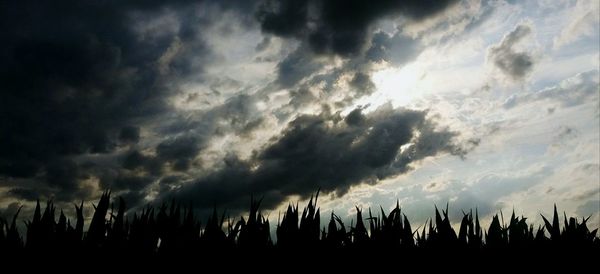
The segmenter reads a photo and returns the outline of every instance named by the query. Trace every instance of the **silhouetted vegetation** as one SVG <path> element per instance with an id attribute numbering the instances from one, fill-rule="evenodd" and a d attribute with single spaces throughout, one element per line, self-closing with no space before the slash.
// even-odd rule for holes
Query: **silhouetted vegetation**
<path id="1" fill-rule="evenodd" d="M 596 237 L 597 229 L 590 231 L 586 224 L 590 217 L 580 220 L 564 215 L 562 229 L 556 207 L 551 221 L 542 216 L 545 223 L 537 227 L 527 224 L 525 217 L 515 217 L 514 211 L 507 224 L 496 215 L 486 230 L 481 227 L 477 211 L 464 213 L 457 234 L 448 217 L 448 207 L 444 210 L 435 209 L 435 219 L 430 219 L 422 226 L 414 229 L 406 215 L 402 213 L 399 204 L 387 214 L 381 207 L 376 217 L 369 208 L 367 216 L 363 216 L 363 211 L 357 207 L 356 219 L 348 226 L 332 212 L 327 226 L 321 226 L 317 197 L 311 198 L 300 216 L 298 206 L 289 205 L 286 212 L 279 218 L 276 230 L 277 242 L 271 239 L 269 222 L 260 210 L 260 201 L 252 200 L 247 220 L 242 217 L 235 222 L 214 210 L 203 226 L 194 215 L 191 205 L 184 206 L 174 201 L 162 205 L 156 210 L 149 206 L 129 217 L 125 217 L 126 209 L 125 202 L 119 198 L 117 209 L 110 203 L 110 192 L 105 192 L 97 203 L 88 231 L 84 233 L 83 203 L 75 206 L 76 217 L 73 223 L 61 210 L 57 222 L 55 206 L 49 201 L 42 214 L 38 201 L 32 220 L 26 222 L 26 239 L 19 232 L 17 226 L 18 211 L 11 220 L 0 219 L 0 252 L 5 254 L 63 252 L 109 252 L 113 254 L 131 253 L 152 255 L 189 253 L 207 251 L 302 250 L 306 249 L 331 250 L 396 250 L 402 252 L 421 252 L 431 250 L 453 250 L 474 251 L 524 249 L 534 249 L 539 250 L 556 249 L 600 250 L 600 239 Z"/>

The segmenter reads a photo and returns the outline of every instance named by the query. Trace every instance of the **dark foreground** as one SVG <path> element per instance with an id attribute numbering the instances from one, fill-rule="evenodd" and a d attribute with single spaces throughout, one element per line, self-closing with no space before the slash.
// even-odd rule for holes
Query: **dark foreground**
<path id="1" fill-rule="evenodd" d="M 320 226 L 320 211 L 312 198 L 300 215 L 298 208 L 290 205 L 276 227 L 277 243 L 272 240 L 268 221 L 259 210 L 260 201 L 252 201 L 248 217 L 233 221 L 217 214 L 216 210 L 202 226 L 190 208 L 174 203 L 163 205 L 156 209 L 149 207 L 129 218 L 125 216 L 126 208 L 122 199 L 115 211 L 110 202 L 110 192 L 101 196 L 88 229 L 84 234 L 84 221 L 82 205 L 75 206 L 77 215 L 74 224 L 61 211 L 57 222 L 55 208 L 50 201 L 42 213 L 38 202 L 32 221 L 26 221 L 26 231 L 23 236 L 17 228 L 18 213 L 10 220 L 0 220 L 0 259 L 15 259 L 42 258 L 73 262 L 126 261 L 149 266 L 170 261 L 215 263 L 220 261 L 258 263 L 290 261 L 313 261 L 321 259 L 331 263 L 358 264 L 373 262 L 384 264 L 400 260 L 405 263 L 440 262 L 467 264 L 475 262 L 495 262 L 502 257 L 514 262 L 527 261 L 559 264 L 569 262 L 588 263 L 600 253 L 600 240 L 596 235 L 597 229 L 590 231 L 586 224 L 588 218 L 581 220 L 564 215 L 562 225 L 555 206 L 552 221 L 544 218 L 545 224 L 537 227 L 526 224 L 526 218 L 511 216 L 507 224 L 496 215 L 487 229 L 481 228 L 477 212 L 464 213 L 458 232 L 453 229 L 446 210 L 435 210 L 435 217 L 422 226 L 414 228 L 398 206 L 387 214 L 381 208 L 376 216 L 371 211 L 364 213 L 357 209 L 356 221 L 347 226 L 333 213 L 328 224 Z M 428 267 L 441 266 L 431 263 Z"/>

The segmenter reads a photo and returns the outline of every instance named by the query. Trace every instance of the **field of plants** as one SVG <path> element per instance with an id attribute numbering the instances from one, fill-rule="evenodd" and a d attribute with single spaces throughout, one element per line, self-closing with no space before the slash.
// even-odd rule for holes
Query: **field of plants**
<path id="1" fill-rule="evenodd" d="M 597 229 L 590 231 L 586 224 L 588 218 L 580 220 L 564 215 L 560 217 L 555 206 L 553 216 L 549 219 L 543 216 L 544 224 L 536 227 L 527 223 L 526 218 L 511 216 L 506 224 L 502 216 L 494 215 L 488 228 L 482 228 L 477 212 L 465 212 L 457 233 L 448 217 L 448 209 L 442 210 L 435 209 L 435 217 L 418 227 L 411 223 L 398 204 L 389 214 L 381 208 L 374 214 L 370 209 L 366 213 L 357 208 L 356 218 L 349 224 L 344 223 L 341 218 L 332 213 L 328 223 L 322 225 L 316 197 L 311 199 L 301 213 L 297 206 L 290 205 L 277 223 L 275 234 L 276 240 L 272 239 L 269 222 L 260 212 L 260 201 L 252 200 L 247 218 L 231 219 L 218 214 L 216 210 L 203 224 L 194 216 L 192 208 L 174 202 L 155 208 L 147 207 L 140 212 L 126 214 L 125 202 L 120 198 L 116 208 L 111 204 L 110 192 L 105 192 L 97 204 L 88 230 L 84 233 L 83 203 L 75 206 L 76 215 L 74 222 L 61 211 L 56 221 L 57 212 L 52 202 L 48 202 L 42 213 L 39 201 L 32 219 L 25 221 L 26 232 L 18 230 L 19 212 L 10 220 L 0 220 L 0 254 L 41 254 L 58 251 L 74 254 L 81 252 L 105 252 L 113 254 L 142 254 L 154 256 L 165 254 L 189 254 L 206 252 L 263 251 L 275 253 L 280 250 L 295 250 L 344 251 L 357 252 L 372 250 L 394 250 L 401 253 L 453 250 L 479 252 L 509 250 L 592 250 L 596 254 L 600 249 L 600 240 L 596 235 Z"/>

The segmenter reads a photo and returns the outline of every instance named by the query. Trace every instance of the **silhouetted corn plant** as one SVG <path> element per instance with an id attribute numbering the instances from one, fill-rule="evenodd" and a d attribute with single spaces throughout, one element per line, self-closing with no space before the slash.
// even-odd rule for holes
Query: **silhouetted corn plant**
<path id="1" fill-rule="evenodd" d="M 16 222 L 17 219 L 22 207 L 20 207 L 14 215 L 10 224 L 4 219 L 0 218 L 0 253 L 19 252 L 23 248 L 24 244 L 23 240 L 19 233 L 17 229 Z"/>
<path id="2" fill-rule="evenodd" d="M 457 235 L 448 216 L 448 204 L 441 212 L 435 207 L 435 220 L 430 219 L 421 227 L 413 232 L 409 219 L 402 213 L 399 203 L 387 215 L 381 206 L 377 217 L 368 209 L 368 218 L 363 219 L 362 210 L 356 206 L 356 217 L 347 228 L 342 219 L 332 212 L 327 227 L 320 227 L 320 211 L 317 205 L 318 194 L 310 199 L 300 217 L 297 205 L 289 205 L 282 218 L 278 221 L 276 233 L 278 241 L 275 245 L 271 239 L 269 221 L 260 212 L 260 201 L 251 200 L 248 219 L 241 218 L 236 222 L 214 209 L 203 228 L 194 215 L 192 205 L 184 207 L 174 201 L 160 206 L 157 212 L 149 205 L 129 218 L 126 214 L 127 210 L 124 200 L 119 198 L 116 213 L 114 204 L 110 204 L 110 191 L 105 191 L 95 209 L 87 234 L 83 235 L 84 220 L 82 203 L 74 206 L 77 220 L 74 228 L 61 209 L 57 222 L 55 215 L 55 207 L 50 200 L 43 212 L 38 201 L 32 219 L 25 222 L 26 228 L 26 241 L 20 236 L 16 223 L 20 208 L 14 215 L 10 223 L 0 218 L 0 252 L 43 252 L 56 251 L 133 252 L 137 254 L 182 254 L 186 252 L 209 252 L 239 249 L 245 251 L 264 250 L 272 247 L 295 249 L 313 248 L 362 250 L 367 249 L 417 249 L 422 250 L 441 249 L 501 250 L 506 248 L 525 249 L 558 248 L 568 250 L 576 250 L 592 248 L 600 249 L 600 241 L 596 235 L 597 229 L 590 231 L 587 226 L 588 217 L 579 222 L 575 217 L 568 218 L 565 212 L 562 230 L 555 205 L 552 223 L 542 215 L 545 224 L 534 229 L 533 225 L 528 225 L 525 217 L 516 217 L 514 211 L 506 225 L 496 213 L 485 234 L 481 228 L 477 210 L 463 213 Z M 363 221 L 368 220 L 368 229 Z M 223 227 L 227 218 L 227 228 Z"/>
<path id="3" fill-rule="evenodd" d="M 284 248 L 291 248 L 310 247 L 318 245 L 321 237 L 320 216 L 320 210 L 317 206 L 317 202 L 319 193 L 318 191 L 315 197 L 311 196 L 308 205 L 303 210 L 302 216 L 299 218 L 298 206 L 288 205 L 288 207 L 282 218 L 278 222 L 276 232 L 279 247 Z"/>
<path id="4" fill-rule="evenodd" d="M 278 245 L 283 248 L 293 248 L 298 246 L 300 242 L 300 231 L 298 225 L 299 218 L 298 217 L 298 207 L 296 204 L 295 208 L 292 204 L 289 204 L 285 213 L 284 214 L 282 219 L 278 221 L 276 230 L 276 234 L 278 241 Z"/>
<path id="5" fill-rule="evenodd" d="M 554 204 L 553 220 L 551 224 L 542 214 L 542 217 L 546 227 L 550 235 L 550 241 L 554 243 L 555 245 L 565 247 L 598 245 L 599 240 L 596 236 L 598 229 L 596 229 L 590 232 L 586 224 L 590 217 L 583 219 L 581 223 L 578 222 L 576 218 L 571 218 L 567 221 L 566 212 L 564 215 L 564 227 L 561 234 L 558 214 L 556 206 Z"/>
<path id="6" fill-rule="evenodd" d="M 464 213 L 463 219 L 462 219 L 459 231 L 458 240 L 461 246 L 466 247 L 464 246 L 474 249 L 478 249 L 482 247 L 482 230 L 479 223 L 478 214 L 477 209 L 474 217 L 471 210 L 468 214 Z"/>
<path id="7" fill-rule="evenodd" d="M 87 233 L 85 239 L 86 244 L 92 247 L 97 247 L 101 246 L 106 236 L 107 227 L 106 220 L 106 216 L 108 211 L 110 200 L 110 191 L 105 191 L 99 200 L 98 205 L 94 205 L 94 214 L 92 219 Z"/>
<path id="8" fill-rule="evenodd" d="M 356 226 L 352 227 L 352 223 L 351 226 L 350 233 L 351 233 L 353 245 L 361 247 L 367 246 L 370 239 L 366 228 L 363 221 L 362 213 L 360 208 L 356 207 L 357 213 L 356 222 Z"/>
<path id="9" fill-rule="evenodd" d="M 317 201 L 319 193 L 318 191 L 313 202 L 313 198 L 312 195 L 308 204 L 304 209 L 300 220 L 299 233 L 300 237 L 300 241 L 304 246 L 308 246 L 310 247 L 315 246 L 319 243 L 320 237 L 320 210 L 317 206 Z"/>
<path id="10" fill-rule="evenodd" d="M 238 242 L 239 247 L 247 249 L 263 249 L 272 246 L 272 240 L 271 242 L 269 221 L 259 211 L 261 200 L 255 201 L 252 198 L 251 203 L 250 210 L 247 223 L 243 218 L 239 221 L 240 227 Z"/>
<path id="11" fill-rule="evenodd" d="M 340 217 L 339 217 L 332 212 L 331 216 L 326 233 L 323 233 L 322 238 L 321 238 L 323 242 L 325 247 L 332 248 L 339 248 L 343 247 L 350 246 L 351 242 L 351 239 L 349 234 L 346 230 L 345 226 Z"/>
<path id="12" fill-rule="evenodd" d="M 369 217 L 370 239 L 374 246 L 380 248 L 405 247 L 409 248 L 414 246 L 414 238 L 412 229 L 407 217 L 402 215 L 398 201 L 395 207 L 387 217 L 382 207 L 380 207 L 381 216 L 375 217 L 374 218 L 369 208 Z"/>

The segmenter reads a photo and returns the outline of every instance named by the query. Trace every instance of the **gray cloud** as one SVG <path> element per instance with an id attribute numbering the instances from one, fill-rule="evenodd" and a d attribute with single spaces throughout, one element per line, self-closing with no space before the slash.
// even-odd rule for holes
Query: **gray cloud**
<path id="1" fill-rule="evenodd" d="M 175 1 L 169 3 L 132 1 L 89 3 L 75 1 L 47 4 L 22 1 L 0 10 L 0 26 L 7 30 L 0 48 L 0 80 L 5 91 L 0 96 L 0 107 L 6 115 L 0 115 L 0 132 L 9 133 L 0 135 L 0 185 L 10 189 L 7 194 L 14 198 L 32 201 L 38 198 L 54 198 L 58 203 L 93 198 L 100 188 L 110 188 L 133 206 L 145 202 L 151 188 L 158 186 L 162 199 L 175 189 L 174 195 L 182 199 L 194 198 L 197 207 L 211 207 L 215 203 L 236 208 L 244 206 L 250 193 L 265 195 L 265 205 L 272 207 L 290 195 L 305 196 L 319 188 L 342 195 L 353 185 L 371 183 L 404 173 L 421 159 L 441 153 L 464 155 L 467 151 L 455 144 L 456 133 L 439 128 L 420 111 L 394 110 L 387 106 L 367 115 L 358 108 L 345 117 L 326 109 L 319 115 L 302 115 L 294 117 L 286 129 L 246 160 L 232 154 L 223 159 L 222 167 L 216 170 L 202 170 L 202 178 L 192 178 L 194 168 L 202 166 L 198 156 L 212 139 L 230 135 L 245 138 L 262 127 L 268 113 L 257 107 L 265 94 L 252 94 L 244 83 L 222 74 L 206 79 L 207 68 L 217 59 L 203 30 L 211 28 L 221 12 L 236 12 L 247 28 L 256 27 L 256 18 L 264 34 L 299 40 L 299 47 L 278 63 L 276 85 L 290 90 L 290 110 L 281 121 L 288 121 L 299 107 L 317 103 L 347 107 L 354 98 L 370 94 L 376 89 L 369 76 L 371 63 L 384 61 L 398 64 L 412 60 L 419 53 L 420 41 L 399 34 L 373 33 L 377 20 L 397 15 L 416 21 L 438 14 L 456 1 L 421 2 L 415 1 L 370 3 L 358 1 L 271 1 L 262 3 L 256 14 L 249 13 L 257 4 L 246 1 L 211 2 Z M 209 91 L 194 91 L 182 99 L 182 85 L 205 83 Z M 202 110 L 177 109 L 179 101 L 189 105 L 204 103 Z M 266 37 L 256 46 L 255 51 L 266 51 L 273 39 Z M 342 65 L 327 71 L 322 66 L 342 57 Z M 336 84 L 346 85 L 343 94 L 332 94 Z M 202 13 L 203 8 L 217 13 Z M 221 32 L 227 35 L 226 25 Z"/>
<path id="2" fill-rule="evenodd" d="M 600 200 L 591 200 L 581 205 L 577 208 L 576 213 L 581 216 L 586 217 L 593 215 L 598 215 L 600 212 Z"/>
<path id="3" fill-rule="evenodd" d="M 162 163 L 158 161 L 152 156 L 142 154 L 139 150 L 132 150 L 127 152 L 122 155 L 121 162 L 123 168 L 129 170 L 134 170 L 139 168 L 145 171 L 153 173 L 158 175 L 162 173 Z"/>
<path id="4" fill-rule="evenodd" d="M 3 42 L 0 46 L 0 80 L 3 84 L 0 102 L 4 115 L 0 115 L 0 131 L 4 133 L 0 137 L 0 182 L 9 186 L 24 178 L 31 181 L 9 192 L 20 198 L 31 199 L 36 193 L 41 197 L 55 196 L 59 200 L 69 201 L 73 199 L 88 198 L 89 190 L 80 182 L 94 175 L 118 172 L 114 163 L 103 165 L 78 162 L 77 157 L 87 155 L 110 155 L 116 152 L 120 144 L 135 145 L 140 142 L 140 129 L 166 113 L 176 112 L 167 100 L 179 92 L 176 86 L 183 81 L 197 81 L 202 79 L 205 65 L 210 64 L 213 56 L 200 30 L 210 24 L 198 11 L 199 5 L 210 5 L 222 12 L 241 5 L 222 5 L 208 2 L 176 1 L 165 3 L 154 1 L 104 1 L 97 3 L 85 3 L 78 1 L 62 1 L 58 3 L 39 3 L 35 1 L 21 1 L 4 5 L 0 12 L 0 25 L 3 30 Z M 175 19 L 168 24 L 160 23 L 164 18 L 171 15 Z M 177 167 L 187 166 L 185 161 Z"/>
<path id="5" fill-rule="evenodd" d="M 378 1 L 373 3 L 365 1 L 342 1 L 336 0 L 320 1 L 298 0 L 284 0 L 282 1 L 264 1 L 258 9 L 257 16 L 263 31 L 282 37 L 292 37 L 300 40 L 307 44 L 316 54 L 334 54 L 342 56 L 347 56 L 360 53 L 364 50 L 370 38 L 372 25 L 378 20 L 391 16 L 404 16 L 413 20 L 419 20 L 437 14 L 458 1 L 423 1 Z"/>
<path id="6" fill-rule="evenodd" d="M 351 87 L 355 89 L 356 93 L 361 94 L 370 94 L 374 92 L 376 88 L 370 77 L 366 73 L 360 72 L 356 72 L 358 73 L 355 73 L 352 79 L 349 83 Z"/>
<path id="7" fill-rule="evenodd" d="M 106 187 L 115 191 L 124 190 L 128 190 L 131 192 L 138 192 L 143 189 L 147 186 L 154 181 L 149 177 L 139 176 L 133 175 L 121 174 L 113 180 L 111 185 Z"/>
<path id="8" fill-rule="evenodd" d="M 535 64 L 535 61 L 531 54 L 526 52 L 519 52 L 515 51 L 514 46 L 532 33 L 532 30 L 530 26 L 526 24 L 521 24 L 509 33 L 505 35 L 499 44 L 491 46 L 488 51 L 488 60 L 496 67 L 512 80 L 518 81 L 523 79 L 532 71 Z"/>
<path id="9" fill-rule="evenodd" d="M 297 84 L 302 80 L 318 71 L 322 66 L 323 64 L 314 58 L 312 53 L 303 47 L 300 47 L 294 51 L 277 64 L 278 74 L 277 82 L 283 87 L 291 87 Z"/>
<path id="10" fill-rule="evenodd" d="M 124 143 L 135 143 L 139 142 L 140 136 L 140 131 L 139 127 L 133 126 L 126 126 L 121 129 L 121 130 L 118 137 L 119 141 L 120 141 Z"/>
<path id="11" fill-rule="evenodd" d="M 349 84 L 354 92 L 346 94 L 342 100 L 333 104 L 340 106 L 347 106 L 355 99 L 372 93 L 374 89 L 370 77 L 371 64 L 386 61 L 398 66 L 413 59 L 421 52 L 422 45 L 415 39 L 404 35 L 399 31 L 391 35 L 380 31 L 373 35 L 377 22 L 386 18 L 402 17 L 414 23 L 440 13 L 458 2 L 453 0 L 429 2 L 413 1 L 377 1 L 377 3 L 370 3 L 363 1 L 337 1 L 285 0 L 283 1 L 264 1 L 260 4 L 256 15 L 263 32 L 300 42 L 298 48 L 286 56 L 277 66 L 278 72 L 277 82 L 283 89 L 308 84 L 314 87 L 323 82 L 322 92 L 329 93 L 342 76 L 349 75 L 352 79 Z M 327 100 L 334 96 L 327 94 L 323 96 L 304 97 L 298 100 L 293 99 L 293 106 L 299 106 L 298 102 L 309 103 L 324 103 L 314 101 Z M 325 64 L 332 65 L 333 57 L 342 57 L 343 63 L 335 68 L 327 70 Z M 291 93 L 292 96 L 306 93 Z M 315 99 L 312 102 L 304 99 Z M 344 94 L 350 90 L 343 90 Z"/>
<path id="12" fill-rule="evenodd" d="M 427 119 L 425 112 L 400 109 L 395 110 L 386 104 L 370 114 L 362 114 L 360 110 L 355 110 L 345 117 L 335 114 L 324 112 L 319 115 L 302 115 L 290 122 L 286 130 L 248 160 L 241 160 L 232 154 L 225 160 L 222 168 L 192 183 L 189 183 L 173 194 L 167 194 L 165 198 L 171 195 L 183 200 L 195 200 L 194 205 L 201 208 L 216 205 L 236 210 L 241 209 L 246 205 L 250 194 L 264 196 L 265 207 L 273 207 L 291 195 L 306 196 L 320 188 L 325 193 L 333 192 L 340 196 L 344 195 L 351 186 L 363 183 L 375 184 L 380 180 L 404 173 L 411 169 L 411 164 L 426 157 L 444 153 L 461 154 L 465 151 L 454 142 L 455 133 L 444 130 L 436 130 L 433 122 Z M 402 145 L 407 147 L 401 150 Z"/>
<path id="13" fill-rule="evenodd" d="M 317 97 L 310 91 L 309 87 L 303 86 L 295 90 L 291 90 L 290 93 L 291 101 L 290 99 L 289 105 L 293 106 L 295 109 L 299 108 L 303 106 L 309 105 L 316 101 L 317 101 L 318 97 Z"/>
<path id="14" fill-rule="evenodd" d="M 423 47 L 419 40 L 410 37 L 398 32 L 392 35 L 380 31 L 373 35 L 370 48 L 365 53 L 367 59 L 375 62 L 386 61 L 396 65 L 403 64 L 413 60 L 417 57 Z"/>
<path id="15" fill-rule="evenodd" d="M 31 201 L 35 201 L 36 199 L 45 198 L 45 196 L 42 196 L 40 192 L 29 188 L 23 188 L 17 187 L 9 190 L 8 193 L 10 195 L 17 198 L 26 200 Z"/>
<path id="16" fill-rule="evenodd" d="M 246 136 L 261 126 L 265 113 L 261 113 L 257 108 L 258 98 L 261 95 L 248 95 L 243 92 L 240 92 L 228 98 L 224 102 L 206 110 L 194 111 L 181 111 L 165 120 L 157 127 L 157 132 L 162 135 L 171 136 L 186 135 L 195 138 L 195 145 L 202 147 L 214 136 L 222 136 L 226 134 L 231 133 L 242 136 Z"/>
<path id="17" fill-rule="evenodd" d="M 196 156 L 199 151 L 201 147 L 200 147 L 196 138 L 189 136 L 182 136 L 162 141 L 156 148 L 157 158 L 161 159 L 161 162 L 170 163 L 173 165 L 173 169 L 179 171 L 186 171 L 190 166 L 190 162 Z"/>
<path id="18" fill-rule="evenodd" d="M 162 135 L 161 140 L 155 147 L 141 151 L 135 148 L 123 153 L 118 157 L 120 166 L 109 170 L 94 170 L 93 173 L 101 179 L 102 187 L 113 189 L 118 194 L 127 195 L 132 201 L 127 201 L 130 206 L 138 206 L 133 201 L 142 201 L 147 194 L 147 186 L 154 182 L 159 182 L 159 190 L 164 191 L 169 191 L 183 182 L 190 179 L 189 172 L 202 169 L 202 163 L 198 156 L 212 138 L 231 134 L 246 138 L 255 130 L 260 127 L 263 121 L 262 115 L 255 107 L 256 100 L 253 96 L 245 95 L 238 95 L 230 98 L 224 103 L 204 111 L 180 112 L 171 119 L 164 121 L 156 131 Z"/>

